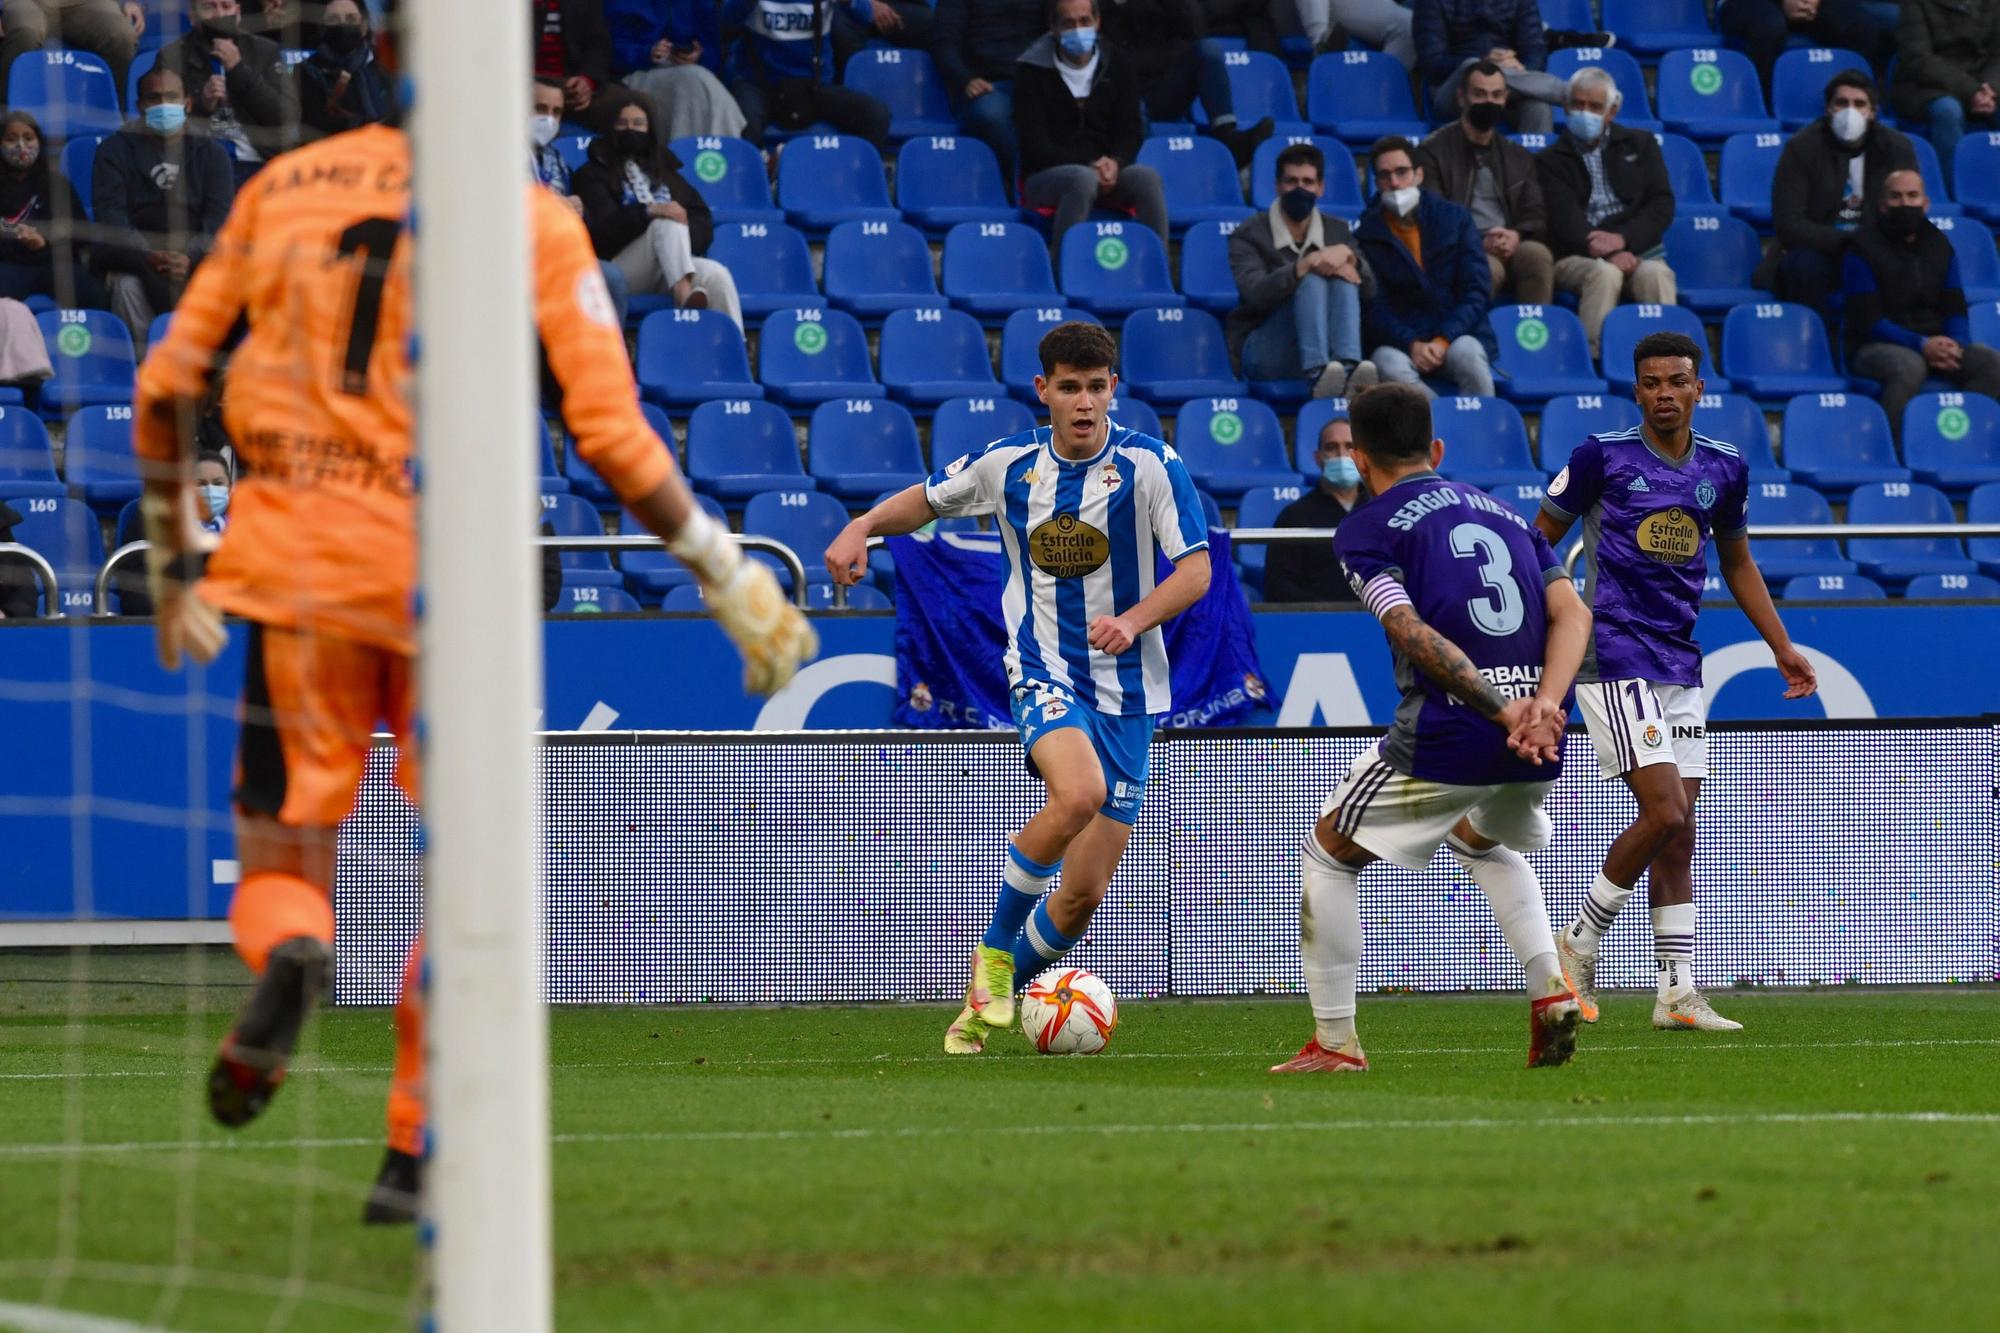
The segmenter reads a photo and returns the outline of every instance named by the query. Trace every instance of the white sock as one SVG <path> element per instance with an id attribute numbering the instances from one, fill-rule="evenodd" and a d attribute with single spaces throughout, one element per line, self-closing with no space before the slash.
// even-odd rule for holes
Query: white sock
<path id="1" fill-rule="evenodd" d="M 1338 1049 L 1355 1039 L 1356 981 L 1362 945 L 1358 898 L 1358 871 L 1335 860 L 1308 834 L 1301 855 L 1302 889 L 1300 936 L 1302 963 L 1316 1025 L 1317 1041 L 1327 1049 Z"/>
<path id="2" fill-rule="evenodd" d="M 1539 998 L 1548 993 L 1550 983 L 1560 977 L 1552 946 L 1552 931 L 1537 876 L 1520 854 L 1501 845 L 1482 851 L 1473 849 L 1454 835 L 1446 843 L 1459 864 L 1487 896 L 1510 949 L 1524 968 L 1529 996 Z"/>
<path id="3" fill-rule="evenodd" d="M 1651 916 L 1654 937 L 1659 998 L 1666 1001 L 1679 998 L 1693 988 L 1692 973 L 1693 947 L 1696 929 L 1696 906 L 1690 903 L 1652 907 Z"/>
<path id="4" fill-rule="evenodd" d="M 1612 882 L 1600 871 L 1595 877 L 1582 904 L 1577 918 L 1567 931 L 1572 945 L 1584 954 L 1594 954 L 1602 937 L 1609 929 L 1633 891 L 1631 886 L 1620 887 Z"/>

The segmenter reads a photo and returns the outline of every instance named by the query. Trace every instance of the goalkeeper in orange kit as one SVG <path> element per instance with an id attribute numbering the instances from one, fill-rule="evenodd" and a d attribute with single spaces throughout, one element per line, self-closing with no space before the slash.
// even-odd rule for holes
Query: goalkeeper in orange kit
<path id="1" fill-rule="evenodd" d="M 277 1092 L 302 1025 L 330 979 L 336 828 L 352 809 L 378 725 L 399 738 L 398 782 L 414 801 L 420 791 L 414 740 L 416 530 L 411 385 L 410 148 L 402 130 L 378 125 L 335 136 L 272 161 L 247 185 L 139 375 L 135 436 L 145 482 L 142 506 L 162 662 L 211 661 L 225 643 L 224 612 L 249 622 L 235 802 L 241 878 L 229 911 L 236 949 L 260 979 L 220 1049 L 208 1084 L 212 1111 L 227 1126 L 247 1124 Z M 774 692 L 816 651 L 815 634 L 768 573 L 696 506 L 671 454 L 642 417 L 621 333 L 583 225 L 554 194 L 524 184 L 531 221 L 534 314 L 579 452 L 701 581 L 709 609 L 744 654 L 748 689 Z M 389 1151 L 365 1214 L 370 1222 L 414 1218 L 424 1123 L 420 939 L 405 970 L 389 1109 Z M 194 424 L 223 347 L 241 320 L 249 331 L 230 357 L 224 415 L 244 468 L 221 541 L 201 529 L 193 488 Z M 205 575 L 194 581 L 198 559 L 212 548 Z"/>

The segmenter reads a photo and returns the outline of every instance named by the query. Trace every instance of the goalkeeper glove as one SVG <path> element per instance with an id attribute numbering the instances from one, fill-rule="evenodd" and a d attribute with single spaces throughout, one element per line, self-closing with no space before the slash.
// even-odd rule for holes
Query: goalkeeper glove
<path id="1" fill-rule="evenodd" d="M 780 690 L 818 650 L 817 635 L 804 615 L 786 599 L 770 570 L 764 564 L 746 559 L 724 528 L 698 509 L 668 544 L 670 551 L 690 567 L 701 581 L 710 613 L 737 646 L 745 661 L 745 689 L 753 694 L 768 695 Z"/>
<path id="2" fill-rule="evenodd" d="M 179 670 L 183 654 L 204 665 L 214 660 L 228 640 L 219 610 L 199 597 L 192 585 L 199 574 L 201 559 L 218 545 L 214 535 L 203 531 L 195 516 L 192 490 L 180 485 L 170 493 L 149 489 L 141 499 L 141 515 L 148 547 L 145 556 L 148 584 L 156 615 L 156 645 L 160 662 L 167 670 Z"/>

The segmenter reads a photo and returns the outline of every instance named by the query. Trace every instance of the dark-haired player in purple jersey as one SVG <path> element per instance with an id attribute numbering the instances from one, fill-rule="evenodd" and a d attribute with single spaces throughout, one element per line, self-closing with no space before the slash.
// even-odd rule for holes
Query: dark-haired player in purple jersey
<path id="1" fill-rule="evenodd" d="M 1302 850 L 1301 954 L 1315 1022 L 1314 1039 L 1274 1072 L 1350 1072 L 1368 1068 L 1355 1029 L 1357 970 L 1362 950 L 1357 874 L 1376 859 L 1421 871 L 1444 844 L 1489 898 L 1509 947 L 1524 967 L 1531 1004 L 1529 1067 L 1562 1064 L 1573 1055 L 1581 1011 L 1556 962 L 1539 881 L 1520 853 L 1546 847 L 1552 830 L 1542 805 L 1559 772 L 1569 690 L 1589 639 L 1590 617 L 1547 541 L 1512 509 L 1477 489 L 1444 480 L 1435 471 L 1444 447 L 1433 435 L 1429 397 L 1417 386 L 1384 383 L 1357 396 L 1349 407 L 1356 462 L 1372 497 L 1343 519 L 1334 546 L 1356 594 L 1384 624 L 1403 696 L 1388 734 L 1359 757 L 1326 803 Z"/>
<path id="2" fill-rule="evenodd" d="M 1573 924 L 1556 937 L 1557 957 L 1589 1023 L 1598 1020 L 1595 973 L 1599 943 L 1647 867 L 1658 986 L 1652 1022 L 1659 1029 L 1738 1030 L 1742 1025 L 1718 1015 L 1693 984 L 1692 961 L 1696 919 L 1690 872 L 1696 832 L 1693 810 L 1707 766 L 1701 653 L 1692 636 L 1707 571 L 1706 546 L 1713 541 L 1728 589 L 1772 651 L 1790 700 L 1810 696 L 1817 689 L 1814 667 L 1789 640 L 1747 542 L 1747 467 L 1733 446 L 1692 430 L 1692 411 L 1703 390 L 1701 348 L 1684 334 L 1655 333 L 1634 348 L 1636 398 L 1644 417 L 1640 427 L 1586 437 L 1550 486 L 1536 523 L 1552 545 L 1580 518 L 1584 521 L 1595 632 L 1575 692 L 1605 778 L 1622 778 L 1638 800 L 1638 817 L 1612 844 Z"/>

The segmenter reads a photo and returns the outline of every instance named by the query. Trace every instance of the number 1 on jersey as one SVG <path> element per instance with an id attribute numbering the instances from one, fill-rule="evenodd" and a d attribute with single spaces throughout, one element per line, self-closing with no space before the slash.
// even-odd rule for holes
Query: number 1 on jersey
<path id="1" fill-rule="evenodd" d="M 403 221 L 395 218 L 380 217 L 365 219 L 352 225 L 339 235 L 337 255 L 343 259 L 359 254 L 348 316 L 348 334 L 340 377 L 340 392 L 350 396 L 365 396 L 368 390 L 368 368 L 379 326 L 383 294 L 394 249 L 403 231 Z"/>

